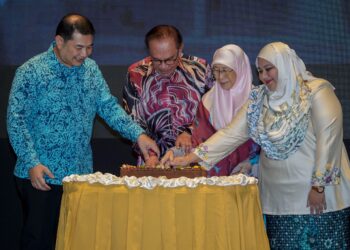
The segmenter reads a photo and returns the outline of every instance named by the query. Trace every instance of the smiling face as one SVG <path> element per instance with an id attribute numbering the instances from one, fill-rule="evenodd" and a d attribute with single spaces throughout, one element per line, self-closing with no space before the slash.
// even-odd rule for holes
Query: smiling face
<path id="1" fill-rule="evenodd" d="M 214 76 L 217 83 L 219 83 L 222 88 L 226 90 L 230 90 L 234 85 L 236 81 L 237 76 L 235 71 L 232 69 L 222 64 L 218 63 L 213 65 L 212 70 Z"/>
<path id="2" fill-rule="evenodd" d="M 273 92 L 274 91 L 275 91 L 277 87 L 278 77 L 278 71 L 276 67 L 273 64 L 266 60 L 262 58 L 258 58 L 257 60 L 258 64 L 258 68 L 259 78 L 261 82 L 266 85 L 269 90 Z"/>
<path id="3" fill-rule="evenodd" d="M 179 58 L 182 53 L 182 46 L 179 48 L 177 48 L 175 40 L 171 37 L 168 37 L 160 39 L 154 39 L 149 41 L 149 54 L 152 59 L 154 69 L 162 76 L 168 76 L 172 74 L 175 70 L 179 63 Z"/>
<path id="4" fill-rule="evenodd" d="M 76 31 L 72 34 L 72 38 L 66 41 L 59 35 L 55 36 L 56 46 L 54 49 L 57 56 L 60 62 L 69 67 L 75 66 L 79 66 L 83 63 L 85 59 L 91 55 L 93 48 L 93 35 L 84 35 Z"/>

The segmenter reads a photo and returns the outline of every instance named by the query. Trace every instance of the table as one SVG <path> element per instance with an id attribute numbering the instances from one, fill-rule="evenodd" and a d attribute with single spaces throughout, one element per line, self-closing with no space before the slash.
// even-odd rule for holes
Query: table
<path id="1" fill-rule="evenodd" d="M 64 182 L 64 191 L 62 199 L 56 247 L 57 250 L 122 249 L 132 250 L 143 249 L 155 250 L 160 249 L 170 250 L 175 249 L 181 250 L 194 249 L 202 250 L 239 249 L 270 249 L 264 226 L 257 184 L 219 186 L 215 184 L 199 184 L 194 187 L 183 185 L 173 187 L 158 185 L 151 187 L 132 186 L 125 184 L 125 180 L 121 181 L 122 178 L 114 177 L 119 180 L 119 184 L 103 184 L 96 182 L 90 183 L 84 180 Z M 138 182 L 140 178 L 134 178 L 130 183 Z M 206 182 L 210 179 L 202 177 Z M 149 184 L 149 179 L 143 183 Z"/>

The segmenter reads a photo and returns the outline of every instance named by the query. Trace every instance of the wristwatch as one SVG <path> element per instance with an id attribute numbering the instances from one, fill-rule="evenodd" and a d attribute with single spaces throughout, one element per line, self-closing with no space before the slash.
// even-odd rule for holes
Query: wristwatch
<path id="1" fill-rule="evenodd" d="M 325 187 L 323 186 L 312 186 L 312 190 L 313 190 L 319 193 L 324 193 Z"/>

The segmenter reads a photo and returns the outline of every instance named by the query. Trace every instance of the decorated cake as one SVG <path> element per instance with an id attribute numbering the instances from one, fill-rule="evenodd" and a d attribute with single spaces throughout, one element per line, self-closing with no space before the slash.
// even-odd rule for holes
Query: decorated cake
<path id="1" fill-rule="evenodd" d="M 104 174 L 100 172 L 96 172 L 92 174 L 80 175 L 73 174 L 69 176 L 66 176 L 63 180 L 64 186 L 68 183 L 74 183 L 79 182 L 84 183 L 95 184 L 97 183 L 103 185 L 124 185 L 130 188 L 136 188 L 136 187 L 148 189 L 150 190 L 159 187 L 169 188 L 184 187 L 194 188 L 200 185 L 207 185 L 226 186 L 224 187 L 239 185 L 243 186 L 251 184 L 257 184 L 257 178 L 247 176 L 243 174 L 239 174 L 230 176 L 214 176 L 209 178 L 205 177 L 197 178 L 189 178 L 181 176 L 180 178 L 166 178 L 165 176 L 159 177 L 146 176 L 138 178 L 134 176 L 127 176 L 119 177 L 109 173 Z M 171 169 L 166 171 L 172 171 Z"/>
<path id="2" fill-rule="evenodd" d="M 132 176 L 139 177 L 148 176 L 157 177 L 164 176 L 168 178 L 168 179 L 173 178 L 185 177 L 189 178 L 202 177 L 206 177 L 207 173 L 205 169 L 199 166 L 190 167 L 176 168 L 168 168 L 161 166 L 153 167 L 155 168 L 140 166 L 140 167 L 124 164 L 120 169 L 120 175 L 121 177 L 126 176 Z"/>

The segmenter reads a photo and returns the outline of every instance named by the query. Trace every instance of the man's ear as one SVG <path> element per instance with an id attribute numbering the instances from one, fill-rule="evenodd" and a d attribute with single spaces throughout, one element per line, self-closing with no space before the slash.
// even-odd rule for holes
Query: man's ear
<path id="1" fill-rule="evenodd" d="M 60 48 L 58 49 L 62 48 L 63 44 L 64 44 L 64 40 L 62 36 L 58 35 L 56 35 L 55 38 L 55 40 L 57 48 Z"/>
<path id="2" fill-rule="evenodd" d="M 179 48 L 178 51 L 178 55 L 181 56 L 182 54 L 183 49 L 184 45 L 183 43 L 182 43 Z"/>

